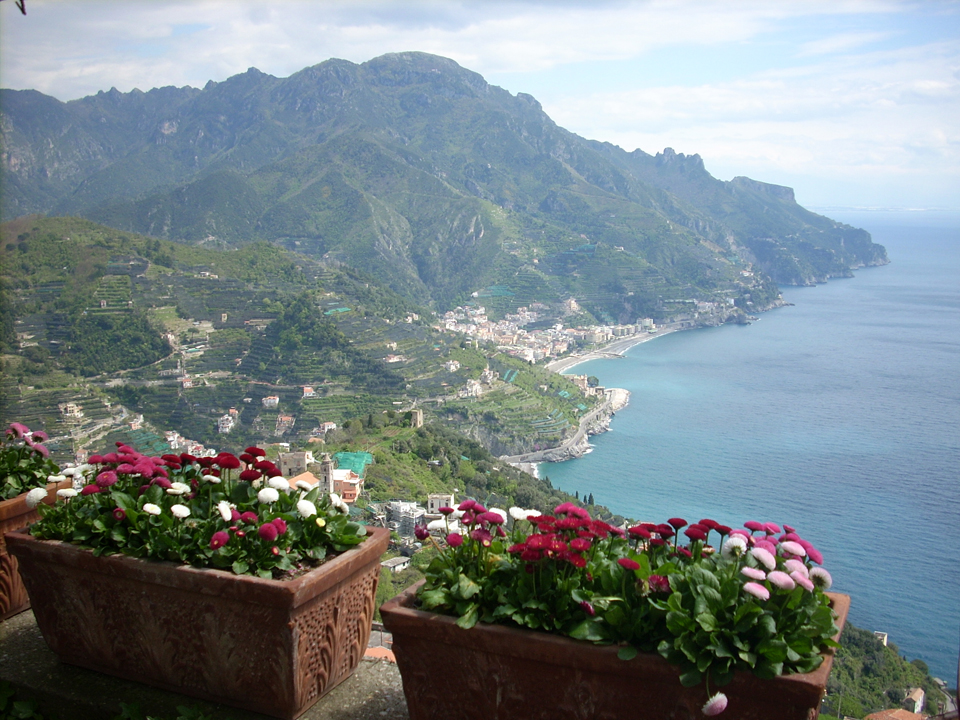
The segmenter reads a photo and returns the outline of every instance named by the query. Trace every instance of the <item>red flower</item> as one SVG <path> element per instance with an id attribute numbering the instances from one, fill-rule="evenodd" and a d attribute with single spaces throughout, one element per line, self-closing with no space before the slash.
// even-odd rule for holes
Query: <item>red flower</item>
<path id="1" fill-rule="evenodd" d="M 582 568 L 586 566 L 587 560 L 581 555 L 577 553 L 570 552 L 563 554 L 562 559 L 568 562 L 578 568 Z"/>
<path id="2" fill-rule="evenodd" d="M 96 484 L 91 484 L 82 488 L 80 492 L 81 495 L 87 495 L 96 494 L 101 492 L 101 488 Z"/>
<path id="3" fill-rule="evenodd" d="M 480 521 L 488 523 L 495 525 L 499 525 L 504 522 L 504 518 L 497 513 L 489 511 L 479 514 L 478 518 Z"/>
<path id="4" fill-rule="evenodd" d="M 640 567 L 639 563 L 630 558 L 621 558 L 616 562 L 622 567 L 628 570 L 633 571 L 638 570 Z"/>
<path id="5" fill-rule="evenodd" d="M 247 469 L 242 471 L 239 475 L 239 479 L 243 481 L 251 482 L 261 478 L 263 474 L 257 470 Z"/>
<path id="6" fill-rule="evenodd" d="M 92 455 L 87 459 L 90 464 L 102 464 L 104 460 L 101 455 L 96 454 Z"/>
<path id="7" fill-rule="evenodd" d="M 417 540 L 421 541 L 426 540 L 429 535 L 429 532 L 425 526 L 421 525 L 417 525 L 414 529 L 414 534 Z"/>
<path id="8" fill-rule="evenodd" d="M 179 457 L 181 463 L 185 464 L 190 463 L 197 462 L 198 458 L 188 453 L 181 453 Z M 204 460 L 213 460 L 210 458 L 204 458 Z"/>
<path id="9" fill-rule="evenodd" d="M 527 562 L 534 562 L 539 560 L 542 558 L 542 554 L 539 550 L 528 548 L 521 553 L 521 559 Z"/>
<path id="10" fill-rule="evenodd" d="M 707 534 L 699 525 L 692 525 L 684 531 L 685 535 L 692 540 L 697 541 L 706 541 Z"/>
<path id="11" fill-rule="evenodd" d="M 245 463 L 251 463 L 255 462 L 255 458 L 253 456 L 246 453 L 242 453 L 239 457 L 240 460 Z"/>
<path id="12" fill-rule="evenodd" d="M 581 608 L 583 609 L 585 613 L 592 617 L 595 616 L 595 610 L 591 603 L 585 600 L 579 603 Z"/>
<path id="13" fill-rule="evenodd" d="M 698 524 L 711 530 L 715 530 L 718 528 L 719 524 L 715 521 L 711 519 L 701 519 Z"/>
<path id="14" fill-rule="evenodd" d="M 272 554 L 276 556 L 280 554 L 279 548 L 277 546 L 273 546 L 271 549 Z"/>
<path id="15" fill-rule="evenodd" d="M 570 545 L 571 549 L 578 552 L 584 552 L 590 549 L 591 545 L 591 540 L 584 538 L 578 538 L 571 540 Z"/>
<path id="16" fill-rule="evenodd" d="M 276 527 L 279 535 L 283 535 L 287 530 L 287 525 L 286 521 L 281 518 L 275 518 L 272 522 Z"/>
<path id="17" fill-rule="evenodd" d="M 692 554 L 687 548 L 683 547 L 677 547 L 677 553 L 687 558 L 691 558 Z"/>
<path id="18" fill-rule="evenodd" d="M 118 522 L 122 522 L 126 517 L 126 513 L 124 509 L 118 507 L 113 510 L 113 516 Z"/>
<path id="19" fill-rule="evenodd" d="M 688 524 L 685 520 L 681 518 L 676 517 L 668 519 L 667 523 L 675 529 L 675 530 L 679 530 L 684 527 Z"/>
<path id="20" fill-rule="evenodd" d="M 258 533 L 260 537 L 268 542 L 273 542 L 279 534 L 277 526 L 271 522 L 268 522 L 261 525 L 258 530 Z"/>
<path id="21" fill-rule="evenodd" d="M 444 515 L 449 515 L 455 512 L 454 508 L 447 506 L 445 506 L 438 509 L 438 512 Z"/>
<path id="22" fill-rule="evenodd" d="M 209 547 L 215 550 L 227 544 L 230 538 L 229 534 L 224 531 L 219 531 L 214 533 L 210 541 Z"/>
<path id="23" fill-rule="evenodd" d="M 241 466 L 239 459 L 228 453 L 224 453 L 217 456 L 215 460 L 216 464 L 221 468 L 226 469 L 237 469 Z"/>
<path id="24" fill-rule="evenodd" d="M 666 593 L 671 591 L 669 580 L 667 577 L 659 575 L 651 575 L 648 580 L 651 592 Z"/>
<path id="25" fill-rule="evenodd" d="M 244 452 L 251 455 L 258 457 L 265 457 L 266 453 L 264 450 L 254 446 L 252 446 L 245 449 Z"/>
<path id="26" fill-rule="evenodd" d="M 161 488 L 168 489 L 172 487 L 172 484 L 167 478 L 160 476 L 153 478 L 152 483 L 161 487 Z"/>
<path id="27" fill-rule="evenodd" d="M 733 530 L 728 526 L 723 525 L 719 525 L 714 529 L 722 536 L 726 536 L 730 534 Z"/>
<path id="28" fill-rule="evenodd" d="M 650 539 L 651 534 L 645 527 L 640 526 L 629 527 L 627 533 L 634 537 L 639 537 L 645 539 Z"/>

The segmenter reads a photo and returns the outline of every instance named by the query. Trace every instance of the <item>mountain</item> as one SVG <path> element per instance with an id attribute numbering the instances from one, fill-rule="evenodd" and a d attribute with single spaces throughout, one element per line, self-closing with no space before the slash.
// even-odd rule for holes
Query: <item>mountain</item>
<path id="1" fill-rule="evenodd" d="M 700 158 L 666 150 L 654 156 L 582 138 L 554 124 L 531 95 L 513 95 L 447 59 L 419 52 L 385 55 L 360 65 L 334 59 L 280 79 L 254 69 L 201 89 L 172 87 L 123 93 L 114 89 L 64 104 L 34 91 L 0 91 L 4 220 L 32 213 L 79 215 L 122 230 L 211 247 L 233 248 L 263 239 L 306 254 L 364 269 L 407 297 L 442 309 L 467 301 L 474 292 L 498 313 L 535 300 L 561 300 L 572 295 L 599 319 L 634 322 L 637 316 L 664 314 L 664 299 L 734 300 L 743 309 L 762 309 L 778 302 L 774 282 L 808 284 L 850 274 L 850 268 L 886 263 L 886 252 L 866 233 L 807 211 L 795 203 L 791 189 L 739 178 L 723 183 L 707 173 Z"/>

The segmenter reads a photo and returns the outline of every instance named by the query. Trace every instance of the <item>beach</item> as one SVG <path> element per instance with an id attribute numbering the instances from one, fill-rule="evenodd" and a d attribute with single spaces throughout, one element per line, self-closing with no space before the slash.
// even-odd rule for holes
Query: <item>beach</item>
<path id="1" fill-rule="evenodd" d="M 568 371 L 579 364 L 593 360 L 617 357 L 622 357 L 626 351 L 635 346 L 677 331 L 681 329 L 680 324 L 663 326 L 654 333 L 639 333 L 635 335 L 619 338 L 601 347 L 582 354 L 576 354 L 558 359 L 546 364 L 546 368 L 561 374 Z"/>

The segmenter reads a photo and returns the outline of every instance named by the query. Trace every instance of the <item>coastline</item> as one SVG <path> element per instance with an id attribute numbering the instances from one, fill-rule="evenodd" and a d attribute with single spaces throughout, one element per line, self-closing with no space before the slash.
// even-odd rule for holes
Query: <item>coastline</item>
<path id="1" fill-rule="evenodd" d="M 655 333 L 644 333 L 630 336 L 612 341 L 603 346 L 590 351 L 582 355 L 572 355 L 549 362 L 543 367 L 561 374 L 582 363 L 598 359 L 608 359 L 614 357 L 622 357 L 626 351 L 635 346 L 666 335 L 685 329 L 694 329 L 683 327 L 679 324 L 664 326 Z"/>

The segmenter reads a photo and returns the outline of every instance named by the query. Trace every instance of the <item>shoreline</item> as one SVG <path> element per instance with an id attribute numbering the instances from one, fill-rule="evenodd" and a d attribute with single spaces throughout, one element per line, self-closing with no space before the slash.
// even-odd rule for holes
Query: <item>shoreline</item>
<path id="1" fill-rule="evenodd" d="M 616 412 L 629 404 L 630 392 L 621 388 L 605 388 L 605 402 L 582 418 L 574 435 L 556 447 L 515 456 L 500 456 L 501 460 L 539 478 L 539 464 L 543 462 L 562 462 L 581 457 L 591 450 L 587 437 L 609 431 L 611 421 Z M 655 333 L 644 333 L 614 340 L 582 355 L 573 355 L 547 363 L 544 367 L 560 374 L 582 363 L 597 359 L 607 359 L 621 357 L 631 348 L 659 337 L 690 328 L 678 324 L 663 327 Z"/>
<path id="2" fill-rule="evenodd" d="M 672 333 L 691 328 L 684 328 L 677 325 L 666 326 L 654 333 L 648 333 L 638 334 L 614 340 L 600 347 L 581 355 L 572 355 L 552 361 L 543 366 L 547 369 L 562 374 L 580 364 L 599 359 L 610 359 L 616 357 L 623 357 L 625 352 L 638 345 Z"/>

